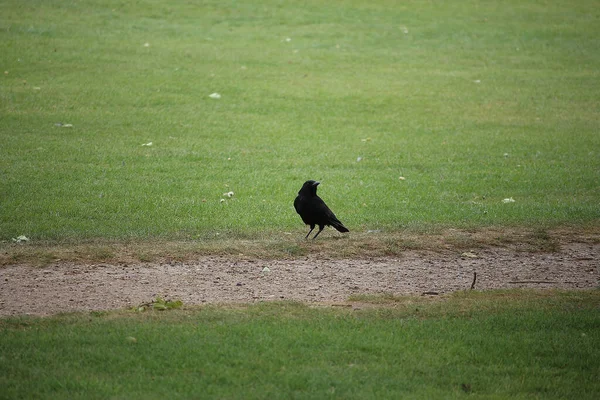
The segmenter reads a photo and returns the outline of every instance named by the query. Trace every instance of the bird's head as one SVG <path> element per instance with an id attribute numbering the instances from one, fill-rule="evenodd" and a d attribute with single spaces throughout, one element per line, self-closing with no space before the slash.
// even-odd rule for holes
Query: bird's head
<path id="1" fill-rule="evenodd" d="M 320 182 L 313 180 L 307 180 L 303 185 L 300 191 L 299 190 L 299 194 L 310 195 L 316 195 L 317 187 L 320 183 Z"/>

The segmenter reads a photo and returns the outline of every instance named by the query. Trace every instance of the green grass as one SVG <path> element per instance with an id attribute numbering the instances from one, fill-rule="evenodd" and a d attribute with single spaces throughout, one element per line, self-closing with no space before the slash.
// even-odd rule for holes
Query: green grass
<path id="1" fill-rule="evenodd" d="M 0 264 L 90 260 L 152 260 L 205 253 L 281 257 L 336 251 L 343 257 L 393 255 L 408 248 L 467 247 L 523 242 L 535 250 L 556 248 L 571 232 L 597 242 L 600 213 L 600 9 L 597 1 L 403 1 L 233 1 L 172 2 L 164 0 L 115 1 L 4 0 L 0 8 Z M 600 391 L 598 291 L 586 292 L 505 292 L 457 294 L 439 301 L 391 296 L 354 298 L 361 310 L 318 308 L 292 303 L 193 308 L 146 313 L 120 312 L 0 319 L 0 398 L 358 398 L 597 398 Z M 305 243 L 296 241 L 306 232 L 290 204 L 305 179 L 321 179 L 320 193 L 353 233 L 345 239 Z M 33 240 L 25 246 L 4 244 L 21 234 Z"/>
<path id="2" fill-rule="evenodd" d="M 236 307 L 207 307 L 159 312 L 126 312 L 75 314 L 43 318 L 15 318 L 0 320 L 0 398 L 31 398 L 74 399 L 115 398 L 142 399 L 165 398 L 236 398 L 245 399 L 334 398 L 357 399 L 408 398 L 418 399 L 447 398 L 491 398 L 595 399 L 600 391 L 600 344 L 599 291 L 562 292 L 500 291 L 485 294 L 474 292 L 457 294 L 439 300 L 405 297 L 386 297 L 381 305 L 379 299 L 360 299 L 359 308 L 315 308 L 295 303 L 267 303 Z"/>
<path id="3" fill-rule="evenodd" d="M 5 1 L 0 6 L 0 240 L 25 235 L 34 240 L 149 239 L 155 238 L 204 239 L 217 235 L 244 238 L 262 232 L 270 238 L 287 231 L 299 236 L 305 231 L 291 204 L 304 179 L 321 179 L 320 193 L 353 233 L 379 229 L 391 231 L 429 227 L 451 227 L 597 225 L 600 217 L 598 177 L 600 173 L 600 14 L 597 1 L 511 1 L 502 3 L 478 1 L 438 2 L 344 1 L 339 3 L 262 1 L 169 2 L 161 0 L 123 1 Z M 223 193 L 232 190 L 236 196 L 221 203 Z M 223 95 L 219 100 L 208 98 L 213 91 Z M 511 196 L 516 202 L 505 205 L 501 200 Z"/>

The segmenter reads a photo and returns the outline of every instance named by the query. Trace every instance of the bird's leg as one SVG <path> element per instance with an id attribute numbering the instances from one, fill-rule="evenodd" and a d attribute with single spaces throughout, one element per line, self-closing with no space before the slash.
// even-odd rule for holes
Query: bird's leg
<path id="1" fill-rule="evenodd" d="M 313 238 L 313 240 L 319 235 L 324 228 L 324 225 L 320 225 L 319 228 L 320 228 L 318 232 L 317 232 Z"/>
<path id="2" fill-rule="evenodd" d="M 310 230 L 306 236 L 305 235 L 305 239 L 307 239 L 311 232 L 314 230 L 315 226 L 313 225 L 312 225 Z"/>

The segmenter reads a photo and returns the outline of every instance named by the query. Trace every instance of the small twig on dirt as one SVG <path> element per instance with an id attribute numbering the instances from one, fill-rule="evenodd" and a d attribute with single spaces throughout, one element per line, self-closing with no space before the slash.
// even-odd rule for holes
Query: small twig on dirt
<path id="1" fill-rule="evenodd" d="M 475 271 L 474 271 L 473 275 L 473 279 L 472 283 L 470 287 L 470 290 L 473 290 L 475 286 L 476 282 L 477 275 Z"/>
<path id="2" fill-rule="evenodd" d="M 531 280 L 529 281 L 510 281 L 507 283 L 512 284 L 551 284 L 555 284 L 558 282 L 554 281 L 539 281 Z"/>
<path id="3" fill-rule="evenodd" d="M 439 293 L 438 292 L 430 291 L 426 291 L 428 292 L 424 292 L 423 291 L 422 296 L 425 295 L 439 295 Z"/>

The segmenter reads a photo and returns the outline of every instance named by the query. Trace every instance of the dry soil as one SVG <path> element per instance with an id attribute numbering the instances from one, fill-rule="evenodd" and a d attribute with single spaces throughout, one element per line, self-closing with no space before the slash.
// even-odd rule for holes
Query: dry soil
<path id="1" fill-rule="evenodd" d="M 64 312 L 103 310 L 126 308 L 150 302 L 160 296 L 165 299 L 180 300 L 186 305 L 287 300 L 330 304 L 347 303 L 350 296 L 360 294 L 424 295 L 435 296 L 454 291 L 470 289 L 476 272 L 475 289 L 536 288 L 590 289 L 599 287 L 600 281 L 599 261 L 600 255 L 600 243 L 566 243 L 557 251 L 549 253 L 536 253 L 493 247 L 465 253 L 453 252 L 406 251 L 397 257 L 366 259 L 330 259 L 319 257 L 309 257 L 291 260 L 264 260 L 209 256 L 187 262 L 116 264 L 57 263 L 46 267 L 11 265 L 0 268 L 0 316 L 23 315 L 47 315 Z"/>

